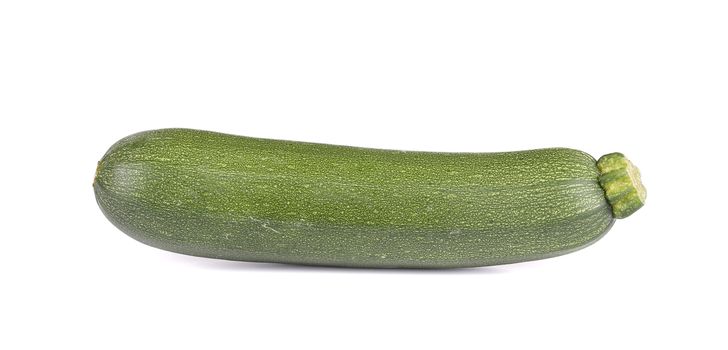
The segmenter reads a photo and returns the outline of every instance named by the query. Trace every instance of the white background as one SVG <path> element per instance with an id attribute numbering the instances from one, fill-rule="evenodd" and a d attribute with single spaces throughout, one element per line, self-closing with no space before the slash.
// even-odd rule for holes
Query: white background
<path id="1" fill-rule="evenodd" d="M 420 349 L 515 348 L 604 349 L 639 348 L 726 349 L 726 245 L 725 128 L 717 124 L 728 115 L 728 11 L 724 1 L 315 1 L 9 1 L 0 2 L 1 235 L 0 349 L 220 349 Z M 96 205 L 91 185 L 96 162 L 114 141 L 133 132 L 164 127 L 192 127 L 242 135 L 396 149 L 444 151 L 503 151 L 559 146 L 581 149 L 597 157 L 611 151 L 622 151 L 640 167 L 649 193 L 645 208 L 617 224 L 603 240 L 579 252 L 550 260 L 496 267 L 442 271 L 362 270 L 226 262 L 178 255 L 147 247 L 127 237 L 106 220 Z"/>

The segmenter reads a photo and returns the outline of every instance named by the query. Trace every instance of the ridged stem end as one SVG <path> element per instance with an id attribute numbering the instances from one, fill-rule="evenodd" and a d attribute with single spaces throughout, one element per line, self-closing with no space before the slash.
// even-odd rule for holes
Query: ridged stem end
<path id="1" fill-rule="evenodd" d="M 646 197 L 646 191 L 641 181 L 639 169 L 635 166 L 621 153 L 611 153 L 601 157 L 597 162 L 597 167 L 599 171 L 599 181 L 601 186 L 605 192 L 607 199 L 611 206 L 614 217 L 619 219 L 627 217 L 635 212 L 644 205 Z"/>

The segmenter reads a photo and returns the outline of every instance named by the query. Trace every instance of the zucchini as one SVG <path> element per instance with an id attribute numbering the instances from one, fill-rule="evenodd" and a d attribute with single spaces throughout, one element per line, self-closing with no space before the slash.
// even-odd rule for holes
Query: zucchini
<path id="1" fill-rule="evenodd" d="M 255 138 L 188 129 L 164 129 L 141 132 L 121 139 L 109 149 L 98 164 L 93 185 L 97 202 L 105 216 L 119 229 L 135 239 L 156 248 L 189 255 L 232 260 L 357 267 L 415 268 L 443 268 L 484 266 L 547 258 L 578 250 L 600 239 L 618 218 L 627 217 L 644 204 L 645 196 L 638 170 L 619 152 L 604 156 L 598 162 L 584 151 L 562 148 L 496 153 L 443 153 L 385 150 Z"/>

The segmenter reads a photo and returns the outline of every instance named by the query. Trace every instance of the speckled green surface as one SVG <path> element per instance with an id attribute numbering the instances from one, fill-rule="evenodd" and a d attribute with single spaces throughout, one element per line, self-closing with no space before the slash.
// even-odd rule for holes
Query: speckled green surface
<path id="1" fill-rule="evenodd" d="M 164 129 L 134 134 L 114 144 L 99 163 L 94 185 L 97 202 L 108 219 L 129 236 L 154 247 L 185 254 L 234 260 L 362 267 L 443 268 L 492 265 L 546 258 L 570 252 L 593 243 L 608 231 L 615 219 L 600 184 L 595 160 L 586 153 L 570 149 L 548 149 L 502 153 L 436 153 L 382 150 L 252 138 L 185 129 Z"/>

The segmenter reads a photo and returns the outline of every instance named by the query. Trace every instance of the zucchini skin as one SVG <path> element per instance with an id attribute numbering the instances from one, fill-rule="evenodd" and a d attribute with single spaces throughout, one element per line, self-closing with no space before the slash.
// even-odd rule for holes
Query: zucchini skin
<path id="1" fill-rule="evenodd" d="M 583 248 L 601 238 L 615 221 L 599 181 L 595 158 L 578 150 L 559 148 L 497 153 L 443 153 L 385 150 L 255 138 L 188 129 L 164 129 L 141 132 L 122 139 L 112 146 L 99 162 L 93 188 L 102 213 L 119 229 L 135 239 L 156 248 L 189 255 L 232 260 L 357 267 L 396 268 L 449 268 L 494 265 L 554 257 Z"/>

